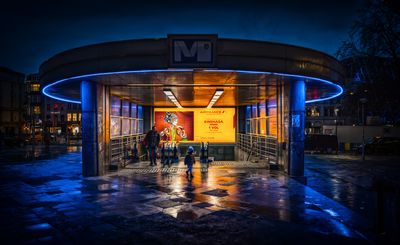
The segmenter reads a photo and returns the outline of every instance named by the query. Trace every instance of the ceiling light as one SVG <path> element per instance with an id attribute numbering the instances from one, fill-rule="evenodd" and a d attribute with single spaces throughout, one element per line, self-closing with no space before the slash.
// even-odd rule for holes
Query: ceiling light
<path id="1" fill-rule="evenodd" d="M 164 89 L 163 91 L 164 93 L 171 101 L 172 102 L 179 108 L 183 108 L 180 104 L 175 96 L 170 89 Z"/>
<path id="2" fill-rule="evenodd" d="M 224 90 L 222 89 L 217 89 L 214 94 L 207 107 L 207 108 L 211 108 L 220 97 L 224 92 Z"/>

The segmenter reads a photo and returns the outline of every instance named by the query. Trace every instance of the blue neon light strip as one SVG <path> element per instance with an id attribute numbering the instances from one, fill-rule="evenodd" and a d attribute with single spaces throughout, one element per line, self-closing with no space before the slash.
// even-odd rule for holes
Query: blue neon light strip
<path id="1" fill-rule="evenodd" d="M 341 86 L 331 82 L 323 79 L 305 76 L 301 75 L 297 75 L 281 73 L 268 72 L 256 71 L 236 70 L 216 70 L 210 69 L 208 70 L 204 70 L 202 71 L 211 72 L 234 72 L 248 74 L 264 74 L 275 75 L 291 77 L 307 79 L 312 80 L 316 80 L 330 85 L 335 87 L 338 91 L 338 93 L 328 97 L 309 100 L 308 100 L 304 103 L 311 103 L 323 101 L 327 100 L 332 99 L 339 96 L 343 93 L 343 89 Z"/>
<path id="2" fill-rule="evenodd" d="M 145 70 L 125 71 L 111 72 L 97 73 L 77 76 L 63 79 L 50 84 L 46 86 L 42 89 L 42 93 L 51 98 L 71 103 L 81 103 L 80 101 L 67 99 L 62 97 L 58 97 L 50 94 L 47 90 L 52 86 L 70 80 L 99 76 L 113 75 L 122 74 L 138 74 L 143 73 L 166 72 L 192 72 L 194 69 L 161 69 L 157 70 Z M 328 97 L 309 100 L 304 103 L 311 103 L 323 101 L 331 99 L 340 96 L 343 92 L 343 88 L 339 85 L 323 79 L 311 77 L 300 75 L 287 74 L 283 73 L 279 73 L 260 71 L 235 70 L 234 70 L 207 69 L 200 71 L 211 72 L 233 72 L 247 74 L 262 74 L 277 75 L 282 76 L 299 78 L 319 81 L 330 85 L 335 87 L 339 91 L 333 95 Z"/>
<path id="3" fill-rule="evenodd" d="M 132 74 L 143 73 L 164 72 L 191 72 L 194 70 L 192 69 L 161 69 L 159 70 L 142 70 L 128 71 L 110 72 L 98 73 L 83 75 L 68 78 L 62 79 L 53 83 L 49 84 L 42 89 L 42 93 L 47 96 L 54 99 L 67 102 L 70 103 L 76 103 L 80 104 L 82 102 L 77 100 L 72 100 L 61 97 L 55 96 L 50 94 L 47 90 L 51 87 L 57 84 L 59 84 L 69 80 L 72 80 L 85 78 L 99 76 L 113 75 L 120 74 Z"/>

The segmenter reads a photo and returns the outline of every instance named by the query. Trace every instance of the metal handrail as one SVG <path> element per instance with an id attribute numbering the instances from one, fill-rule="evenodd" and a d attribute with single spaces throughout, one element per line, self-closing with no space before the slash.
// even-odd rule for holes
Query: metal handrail
<path id="1" fill-rule="evenodd" d="M 145 134 L 140 134 L 138 135 L 131 135 L 114 138 L 110 140 L 111 160 L 111 165 L 115 165 L 123 167 L 125 167 L 127 163 L 127 158 L 129 155 L 130 150 L 133 144 L 136 143 L 140 144 L 143 140 L 145 136 Z"/>
<path id="2" fill-rule="evenodd" d="M 265 135 L 250 134 L 246 134 L 238 133 L 237 136 L 237 141 L 236 146 L 243 151 L 249 154 L 251 154 L 259 159 L 265 159 L 272 163 L 276 163 L 277 159 L 277 138 L 273 136 Z"/>

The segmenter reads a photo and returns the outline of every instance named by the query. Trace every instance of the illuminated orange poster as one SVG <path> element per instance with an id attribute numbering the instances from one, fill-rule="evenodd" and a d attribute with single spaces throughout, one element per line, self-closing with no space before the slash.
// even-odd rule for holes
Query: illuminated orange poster
<path id="1" fill-rule="evenodd" d="M 236 121 L 235 108 L 184 108 L 180 109 L 176 108 L 155 108 L 155 125 L 163 140 L 174 141 L 188 141 L 201 142 L 224 143 L 235 143 L 236 125 Z"/>
<path id="2" fill-rule="evenodd" d="M 194 141 L 194 126 L 193 128 L 194 120 L 194 115 L 193 111 L 180 112 L 176 111 L 155 111 L 155 125 L 161 137 L 161 140 L 168 141 Z"/>

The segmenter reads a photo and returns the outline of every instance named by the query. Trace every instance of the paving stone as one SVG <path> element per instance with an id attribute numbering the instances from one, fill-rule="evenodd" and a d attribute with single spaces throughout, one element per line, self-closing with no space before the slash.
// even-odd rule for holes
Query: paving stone
<path id="1" fill-rule="evenodd" d="M 169 200 L 163 200 L 165 201 L 153 202 L 152 204 L 159 207 L 164 208 L 168 208 L 180 205 L 180 203 L 178 202 L 173 201 Z"/>
<path id="2" fill-rule="evenodd" d="M 206 202 L 199 202 L 201 203 L 196 203 L 192 205 L 200 208 L 210 207 L 214 205 Z"/>
<path id="3" fill-rule="evenodd" d="M 202 194 L 215 196 L 220 197 L 224 197 L 229 195 L 227 191 L 228 190 L 220 189 L 213 189 L 215 190 L 205 191 L 207 192 L 202 192 Z"/>
<path id="4" fill-rule="evenodd" d="M 182 197 L 175 197 L 177 198 L 172 198 L 171 201 L 178 202 L 182 202 L 180 203 L 185 202 L 191 202 L 191 199 L 190 198 Z"/>

